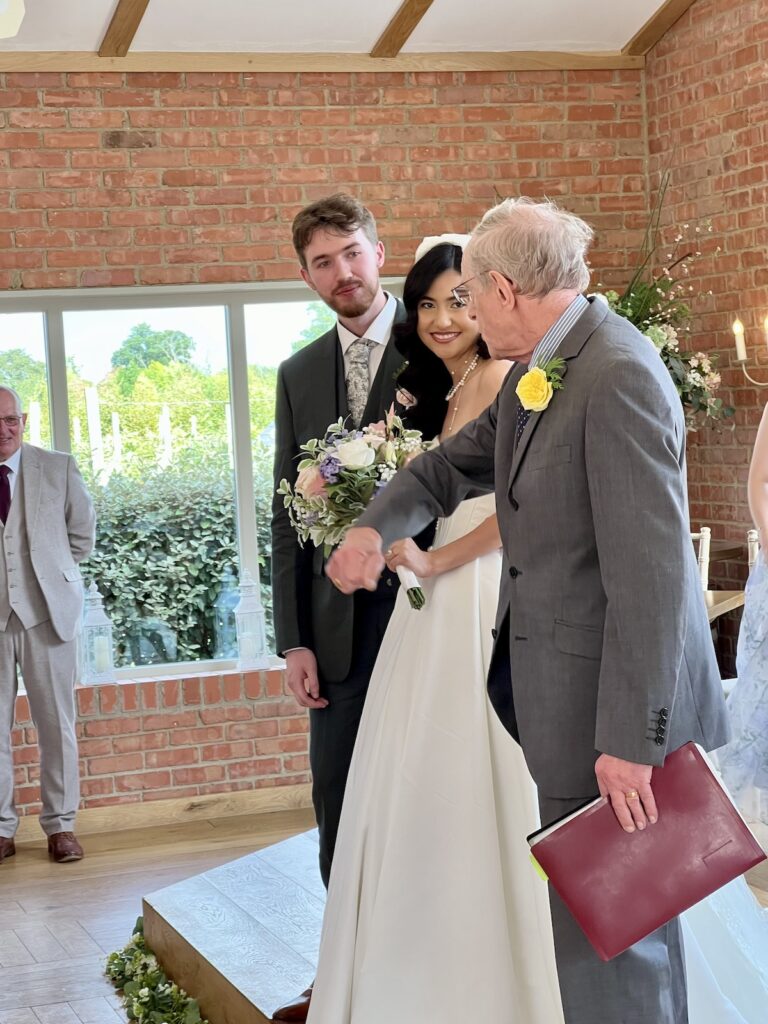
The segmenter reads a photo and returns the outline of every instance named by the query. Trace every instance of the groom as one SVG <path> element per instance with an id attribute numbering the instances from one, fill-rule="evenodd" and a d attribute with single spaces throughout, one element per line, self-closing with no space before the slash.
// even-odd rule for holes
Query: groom
<path id="1" fill-rule="evenodd" d="M 549 824 L 599 792 L 607 797 L 626 832 L 652 827 L 658 816 L 650 783 L 652 766 L 663 764 L 666 754 L 691 739 L 712 750 L 727 740 L 725 707 L 690 535 L 686 492 L 684 416 L 672 379 L 650 343 L 603 302 L 582 296 L 590 278 L 585 259 L 592 232 L 585 222 L 550 203 L 507 199 L 485 215 L 465 251 L 464 281 L 456 291 L 474 316 L 493 357 L 516 360 L 497 400 L 482 416 L 436 450 L 418 458 L 373 503 L 327 566 L 328 575 L 343 592 L 373 587 L 383 564 L 382 547 L 453 511 L 462 499 L 495 490 L 504 559 L 488 694 L 503 724 L 520 743 L 538 788 L 542 823 Z M 685 1024 L 687 1018 L 684 966 L 678 921 L 674 920 L 608 963 L 601 961 L 555 893 L 550 892 L 558 969 L 566 1024 Z"/>
<path id="2" fill-rule="evenodd" d="M 394 379 L 403 358 L 390 340 L 393 324 L 405 314 L 401 304 L 381 288 L 379 275 L 385 252 L 371 212 L 351 195 L 337 194 L 310 204 L 299 212 L 293 222 L 293 240 L 303 279 L 339 317 L 336 326 L 284 362 L 277 373 L 275 487 L 284 478 L 295 483 L 301 444 L 324 434 L 328 426 L 342 416 L 353 427 L 381 420 L 395 397 Z M 287 684 L 300 706 L 309 708 L 313 801 L 319 832 L 320 873 L 327 887 L 346 780 L 371 673 L 395 601 L 398 578 L 388 572 L 374 592 L 345 598 L 323 574 L 323 550 L 299 544 L 281 497 L 274 496 L 272 530 L 274 617 L 278 652 L 285 656 Z M 272 1015 L 275 1020 L 305 1021 L 311 995 L 310 989 Z"/>

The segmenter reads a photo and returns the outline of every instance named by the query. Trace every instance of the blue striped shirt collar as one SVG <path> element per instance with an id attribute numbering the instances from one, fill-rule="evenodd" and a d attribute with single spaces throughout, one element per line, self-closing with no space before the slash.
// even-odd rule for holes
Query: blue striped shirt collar
<path id="1" fill-rule="evenodd" d="M 589 306 L 589 302 L 584 295 L 578 294 L 557 320 L 548 330 L 536 346 L 531 356 L 529 367 L 543 367 L 554 357 L 563 340 L 581 316 Z"/>

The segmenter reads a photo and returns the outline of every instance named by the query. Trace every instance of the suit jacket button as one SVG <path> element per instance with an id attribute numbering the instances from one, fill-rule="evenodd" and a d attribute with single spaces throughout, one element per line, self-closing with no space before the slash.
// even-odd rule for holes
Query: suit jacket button
<path id="1" fill-rule="evenodd" d="M 659 718 L 664 721 L 668 718 L 669 712 L 666 707 L 662 707 L 659 712 Z"/>
<path id="2" fill-rule="evenodd" d="M 510 577 L 514 579 L 515 578 L 520 574 L 519 570 L 514 566 L 509 567 L 509 573 Z"/>
<path id="3" fill-rule="evenodd" d="M 492 638 L 495 640 L 497 639 L 497 632 L 496 628 L 492 628 L 491 631 Z"/>
<path id="4" fill-rule="evenodd" d="M 657 736 L 654 742 L 658 745 L 662 745 L 664 744 L 664 740 L 663 736 Z"/>
<path id="5" fill-rule="evenodd" d="M 387 579 L 386 581 L 386 585 L 390 587 L 392 587 L 393 584 L 391 579 Z"/>

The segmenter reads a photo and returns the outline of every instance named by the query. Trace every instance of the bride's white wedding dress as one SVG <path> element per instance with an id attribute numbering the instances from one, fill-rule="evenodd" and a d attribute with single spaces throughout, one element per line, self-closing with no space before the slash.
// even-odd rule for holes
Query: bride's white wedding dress
<path id="1" fill-rule="evenodd" d="M 487 699 L 485 684 L 498 591 L 500 558 L 495 552 L 425 583 L 426 607 L 417 613 L 400 592 L 372 677 L 350 771 L 331 876 L 317 975 L 307 1024 L 465 1024 L 469 1021 L 502 1021 L 506 1024 L 563 1024 L 545 885 L 531 866 L 525 837 L 537 824 L 535 790 L 518 746 L 501 726 Z M 744 882 L 735 883 L 683 917 L 692 998 L 690 1024 L 757 1024 L 764 1021 L 768 995 L 768 925 Z M 493 495 L 463 502 L 452 516 L 439 522 L 435 545 L 444 545 L 470 532 L 495 511 Z"/>
<path id="2" fill-rule="evenodd" d="M 556 980 L 546 888 L 531 866 L 525 836 L 537 826 L 535 791 L 518 747 L 500 724 L 487 698 L 485 684 L 498 591 L 501 558 L 494 552 L 424 583 L 426 607 L 414 612 L 401 589 L 372 677 L 349 775 L 330 881 L 318 970 L 307 1024 L 466 1024 L 470 1021 L 502 1021 L 506 1024 L 558 1024 L 563 1020 Z M 444 545 L 472 531 L 495 511 L 493 495 L 463 502 L 452 516 L 439 522 L 434 545 Z"/>

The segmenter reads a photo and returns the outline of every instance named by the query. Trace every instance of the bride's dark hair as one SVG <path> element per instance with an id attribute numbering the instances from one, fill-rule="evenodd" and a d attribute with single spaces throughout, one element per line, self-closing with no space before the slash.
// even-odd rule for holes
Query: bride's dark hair
<path id="1" fill-rule="evenodd" d="M 407 314 L 405 320 L 395 325 L 393 333 L 395 346 L 404 357 L 405 363 L 396 379 L 396 388 L 415 399 L 416 404 L 405 410 L 403 416 L 408 426 L 421 431 L 425 437 L 433 437 L 441 432 L 447 410 L 446 395 L 453 383 L 451 375 L 442 360 L 427 348 L 418 336 L 418 304 L 429 291 L 436 278 L 450 269 L 461 273 L 462 247 L 449 243 L 442 243 L 429 250 L 413 266 L 406 277 L 403 290 L 403 300 Z M 485 342 L 478 338 L 478 352 L 482 359 L 490 358 Z"/>

